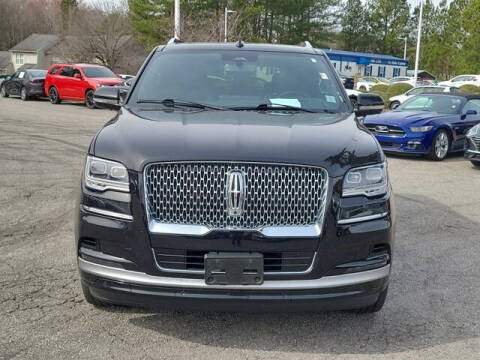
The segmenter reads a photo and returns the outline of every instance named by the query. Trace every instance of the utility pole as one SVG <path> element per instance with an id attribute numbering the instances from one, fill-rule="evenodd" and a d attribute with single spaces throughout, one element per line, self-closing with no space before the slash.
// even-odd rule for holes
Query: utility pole
<path id="1" fill-rule="evenodd" d="M 403 59 L 406 60 L 407 58 L 407 42 L 408 38 L 406 35 L 405 39 L 404 50 L 404 55 Z"/>
<path id="2" fill-rule="evenodd" d="M 226 44 L 228 37 L 228 14 L 235 13 L 236 13 L 236 11 L 230 10 L 229 11 L 227 7 L 225 7 L 225 11 L 224 18 L 225 16 L 224 23 L 224 40 Z"/>
<path id="3" fill-rule="evenodd" d="M 415 65 L 414 78 L 414 84 L 416 88 L 418 75 L 419 59 L 420 54 L 421 38 L 422 30 L 423 10 L 423 0 L 421 0 L 420 7 L 419 21 L 418 28 L 417 42 L 416 53 Z"/>
<path id="4" fill-rule="evenodd" d="M 180 39 L 180 0 L 175 0 L 174 13 L 174 36 L 176 39 Z"/>

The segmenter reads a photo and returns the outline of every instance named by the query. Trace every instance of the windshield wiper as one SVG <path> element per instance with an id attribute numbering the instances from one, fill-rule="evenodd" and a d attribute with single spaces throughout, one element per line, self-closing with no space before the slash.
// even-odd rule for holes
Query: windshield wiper
<path id="1" fill-rule="evenodd" d="M 276 103 L 271 104 L 263 103 L 256 106 L 248 107 L 232 107 L 229 109 L 236 110 L 255 110 L 259 111 L 276 110 L 292 110 L 302 112 L 314 113 L 317 111 L 309 110 L 304 108 L 291 105 L 283 104 L 274 104 Z"/>
<path id="2" fill-rule="evenodd" d="M 201 109 L 224 110 L 225 108 L 213 105 L 206 104 L 185 100 L 177 99 L 167 98 L 162 100 L 152 99 L 140 99 L 135 102 L 138 104 L 145 103 L 156 104 L 160 104 L 169 107 L 185 106 L 190 107 Z"/>

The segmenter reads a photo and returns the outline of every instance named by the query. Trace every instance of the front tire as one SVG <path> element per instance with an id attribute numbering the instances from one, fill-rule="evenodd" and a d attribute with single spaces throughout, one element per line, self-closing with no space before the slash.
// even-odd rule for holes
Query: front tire
<path id="1" fill-rule="evenodd" d="M 58 91 L 53 85 L 49 90 L 49 98 L 51 103 L 54 104 L 59 104 L 61 101 L 59 97 Z"/>
<path id="2" fill-rule="evenodd" d="M 20 96 L 22 101 L 28 101 L 29 99 L 29 95 L 28 97 L 27 91 L 25 87 L 22 87 Z"/>
<path id="3" fill-rule="evenodd" d="M 0 93 L 1 96 L 5 98 L 9 97 L 9 95 L 7 91 L 4 86 L 1 86 Z"/>
<path id="4" fill-rule="evenodd" d="M 87 91 L 85 95 L 85 102 L 86 106 L 90 109 L 95 109 L 96 107 L 95 103 L 93 99 L 94 95 L 94 91 L 91 89 Z"/>
<path id="5" fill-rule="evenodd" d="M 450 149 L 451 143 L 450 137 L 446 130 L 440 129 L 434 136 L 428 157 L 430 159 L 436 161 L 441 161 L 445 159 Z"/>
<path id="6" fill-rule="evenodd" d="M 396 101 L 394 101 L 390 103 L 390 110 L 392 110 L 396 107 L 400 105 L 400 102 Z"/>

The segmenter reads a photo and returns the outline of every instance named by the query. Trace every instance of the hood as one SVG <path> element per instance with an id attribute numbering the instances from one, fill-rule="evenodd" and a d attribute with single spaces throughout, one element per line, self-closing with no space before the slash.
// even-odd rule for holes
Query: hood
<path id="1" fill-rule="evenodd" d="M 115 85 L 123 83 L 126 80 L 124 80 L 120 78 L 90 78 L 93 79 L 96 83 L 104 85 Z"/>
<path id="2" fill-rule="evenodd" d="M 264 113 L 251 111 L 204 111 L 190 112 L 157 110 L 132 112 L 123 107 L 117 116 L 100 131 L 90 149 L 90 153 L 100 157 L 121 162 L 128 168 L 137 171 L 142 171 L 145 165 L 152 162 L 171 161 L 235 161 L 272 162 L 311 165 L 325 167 L 331 176 L 342 176 L 348 168 L 383 161 L 383 155 L 375 138 L 355 121 L 354 115 L 340 114 L 311 114 L 307 113 L 283 114 Z"/>
<path id="3" fill-rule="evenodd" d="M 433 119 L 451 116 L 447 114 L 441 114 L 434 112 L 412 111 L 391 111 L 380 114 L 368 116 L 364 118 L 364 124 L 370 124 L 389 125 L 401 127 L 407 125 L 422 123 L 425 123 Z"/>

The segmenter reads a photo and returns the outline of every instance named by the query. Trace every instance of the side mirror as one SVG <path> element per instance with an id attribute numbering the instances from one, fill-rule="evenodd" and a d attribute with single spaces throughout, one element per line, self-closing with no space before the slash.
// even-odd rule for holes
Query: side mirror
<path id="1" fill-rule="evenodd" d="M 462 114 L 461 119 L 464 120 L 468 117 L 466 116 L 472 115 L 476 115 L 479 113 L 475 110 L 472 109 L 468 110 L 467 109 L 466 113 Z"/>
<path id="2" fill-rule="evenodd" d="M 119 109 L 121 106 L 119 92 L 119 88 L 112 86 L 105 86 L 99 88 L 95 91 L 93 99 L 96 106 L 100 108 L 115 109 Z"/>
<path id="3" fill-rule="evenodd" d="M 384 109 L 384 102 L 381 96 L 377 94 L 371 93 L 362 93 L 357 96 L 357 105 L 355 110 L 354 110 L 357 117 L 363 117 L 367 115 L 380 114 Z"/>

